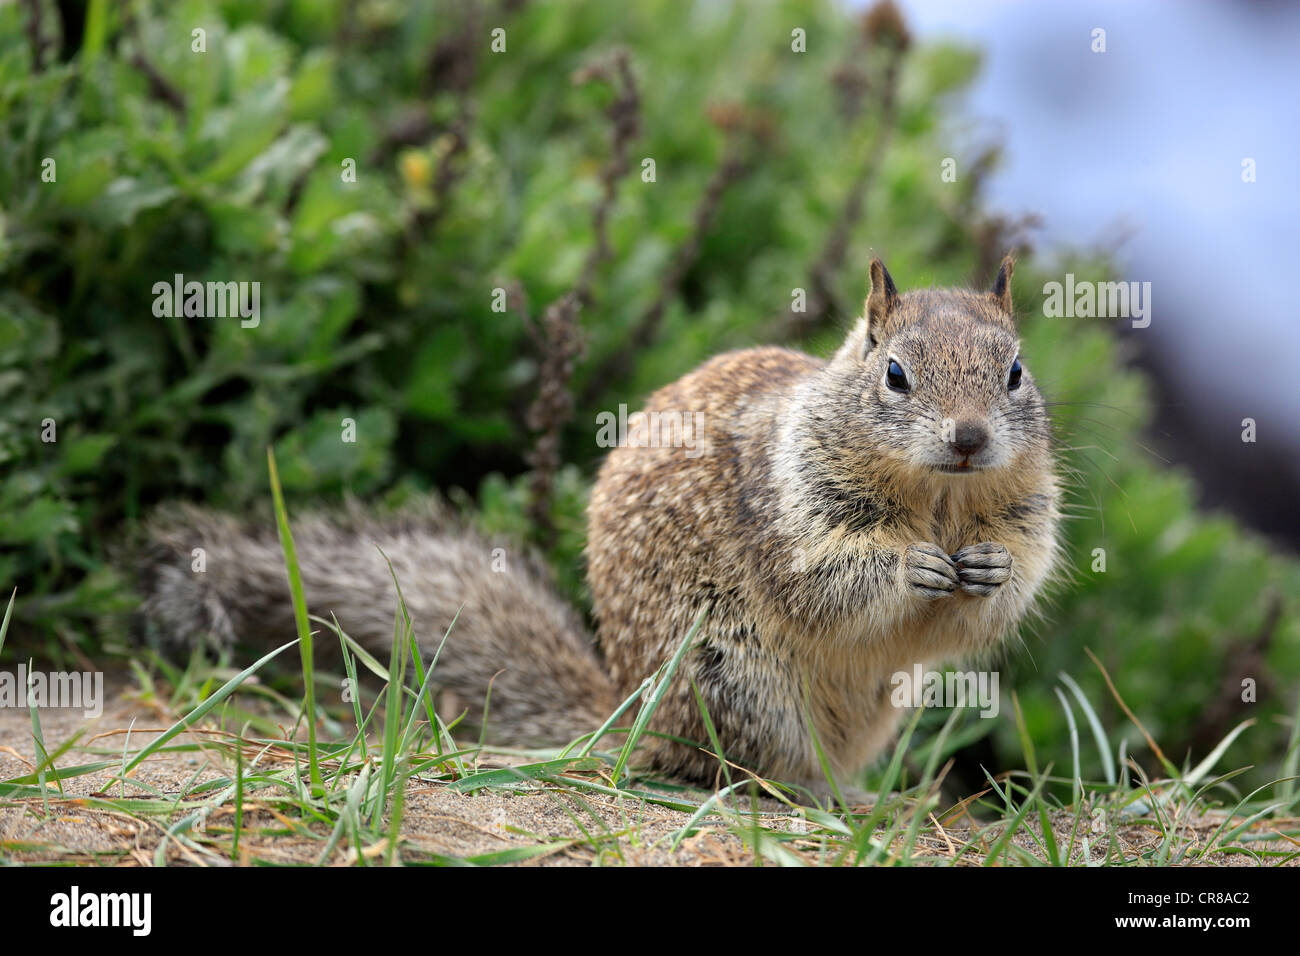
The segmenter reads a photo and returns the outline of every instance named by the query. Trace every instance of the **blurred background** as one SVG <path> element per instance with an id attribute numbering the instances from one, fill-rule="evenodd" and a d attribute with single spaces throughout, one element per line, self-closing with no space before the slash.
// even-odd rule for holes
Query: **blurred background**
<path id="1" fill-rule="evenodd" d="M 1300 323 L 1294 319 L 1294 260 L 1300 234 L 1300 194 L 1284 169 L 1300 148 L 1300 120 L 1294 102 L 1300 6 L 1263 0 L 1229 5 L 1202 0 L 1177 4 L 1098 2 L 1052 5 L 1029 2 L 942 3 L 937 0 L 905 0 L 903 8 L 919 37 L 970 41 L 982 51 L 984 65 L 950 118 L 976 142 L 986 137 L 1002 144 L 1003 164 L 988 178 L 987 199 L 1000 209 L 1038 215 L 1038 259 L 1045 267 L 1073 249 L 1094 248 L 1112 255 L 1114 278 L 1153 283 L 1154 321 L 1132 343 L 1155 385 L 1153 440 L 1164 455 L 1195 470 L 1202 503 L 1226 507 L 1294 552 L 1300 547 L 1300 510 L 1292 506 L 1300 485 Z M 1253 417 L 1270 435 L 1253 446 L 1240 443 L 1241 419 Z M 1105 29 L 1106 53 L 1093 53 L 1092 30 Z M 1242 161 L 1255 161 L 1256 179 L 1243 183 Z"/>
<path id="2" fill-rule="evenodd" d="M 12 652 L 101 663 L 132 657 L 121 627 L 135 596 L 115 551 L 156 503 L 179 498 L 242 511 L 267 506 L 266 447 L 274 447 L 291 509 L 353 495 L 386 507 L 437 488 L 481 525 L 538 546 L 567 594 L 582 607 L 582 506 L 599 459 L 594 416 L 643 397 L 723 349 L 778 342 L 829 353 L 860 308 L 871 251 L 884 255 L 900 287 L 988 283 L 1007 248 L 1020 250 L 1014 286 L 1027 364 L 1051 399 L 1070 486 L 1069 581 L 1007 657 L 1002 688 L 1014 691 L 1041 763 L 1072 760 L 1057 674 L 1070 673 L 1114 734 L 1141 741 L 1084 650 L 1094 652 L 1133 711 L 1174 760 L 1199 759 L 1244 718 L 1260 718 L 1233 761 L 1278 776 L 1300 676 L 1297 543 L 1297 330 L 1287 314 L 1297 199 L 1281 173 L 1296 136 L 1288 45 L 1298 14 L 1287 5 L 888 4 L 463 0 L 180 0 L 168 3 L 35 0 L 0 4 L 0 582 L 18 589 Z M 1044 316 L 1043 286 L 1065 277 L 1152 283 L 1152 325 Z M 154 285 L 185 280 L 260 283 L 260 321 L 156 315 Z M 1007 708 L 1001 721 L 971 721 L 957 738 L 954 777 L 973 786 L 1024 758 Z M 1240 440 L 1245 417 L 1258 421 L 1257 442 Z M 1245 157 L 1257 161 L 1257 182 L 1241 181 Z M 1257 701 L 1242 702 L 1242 680 L 1257 682 Z"/>

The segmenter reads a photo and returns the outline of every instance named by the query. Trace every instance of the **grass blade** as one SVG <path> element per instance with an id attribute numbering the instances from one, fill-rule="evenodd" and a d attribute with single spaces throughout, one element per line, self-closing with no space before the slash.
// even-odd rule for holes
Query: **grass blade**
<path id="1" fill-rule="evenodd" d="M 154 740 L 147 745 L 130 760 L 123 769 L 123 776 L 133 769 L 175 737 L 182 733 L 203 717 L 229 696 L 251 675 L 276 656 L 296 644 L 297 639 L 281 646 L 270 652 L 229 680 L 211 696 Z"/>
<path id="2" fill-rule="evenodd" d="M 645 731 L 659 703 L 670 685 L 677 670 L 693 642 L 710 608 L 703 608 L 672 658 L 661 668 L 647 702 L 641 709 L 620 753 L 611 775 L 611 782 L 617 784 L 638 741 Z"/>
<path id="3" fill-rule="evenodd" d="M 299 564 L 289 523 L 273 451 L 268 447 L 268 463 L 277 527 L 288 576 L 298 637 L 304 682 L 304 704 L 308 735 L 308 763 L 313 795 L 318 798 L 325 796 L 325 786 L 320 770 L 316 742 L 316 717 L 314 687 L 314 646 Z"/>

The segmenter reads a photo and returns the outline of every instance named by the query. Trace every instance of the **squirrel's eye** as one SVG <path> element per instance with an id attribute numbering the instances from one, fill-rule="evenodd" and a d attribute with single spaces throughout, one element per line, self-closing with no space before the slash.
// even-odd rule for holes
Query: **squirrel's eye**
<path id="1" fill-rule="evenodd" d="M 896 361 L 891 360 L 888 366 L 886 378 L 886 382 L 889 387 L 897 391 L 908 391 L 910 387 L 907 378 L 900 365 Z"/>
<path id="2" fill-rule="evenodd" d="M 1020 387 L 1022 375 L 1022 366 L 1018 356 L 1011 367 L 1007 386 L 1008 390 L 1014 390 Z"/>

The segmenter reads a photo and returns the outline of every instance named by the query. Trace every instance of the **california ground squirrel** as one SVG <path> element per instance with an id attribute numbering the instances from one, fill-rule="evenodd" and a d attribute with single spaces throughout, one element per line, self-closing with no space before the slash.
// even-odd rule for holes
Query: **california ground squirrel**
<path id="1" fill-rule="evenodd" d="M 433 648 L 462 605 L 435 677 L 477 720 L 490 682 L 489 740 L 557 745 L 592 730 L 669 657 L 703 609 L 708 609 L 695 642 L 650 727 L 701 746 L 648 736 L 641 756 L 662 773 L 707 784 L 719 769 L 691 682 L 699 689 L 727 759 L 768 777 L 814 783 L 824 775 L 807 727 L 809 719 L 836 775 L 857 772 L 885 746 L 903 712 L 890 702 L 891 674 L 991 653 L 1024 617 L 1058 561 L 1059 494 L 1046 406 L 1021 360 L 1012 313 L 1008 256 L 990 292 L 922 290 L 900 295 L 881 260 L 872 259 L 866 312 L 828 362 L 786 349 L 760 348 L 722 354 L 650 397 L 636 439 L 613 449 L 601 469 L 588 509 L 588 571 L 601 654 L 535 563 L 514 560 L 494 569 L 493 546 L 437 508 L 382 521 L 353 506 L 346 515 L 298 517 L 294 529 L 309 607 L 373 648 L 391 644 L 396 593 L 380 547 L 391 562 L 421 643 Z M 178 643 L 285 640 L 294 633 L 275 530 L 186 507 L 152 521 L 140 620 L 150 633 Z M 206 572 L 190 570 L 194 547 L 206 550 Z"/>

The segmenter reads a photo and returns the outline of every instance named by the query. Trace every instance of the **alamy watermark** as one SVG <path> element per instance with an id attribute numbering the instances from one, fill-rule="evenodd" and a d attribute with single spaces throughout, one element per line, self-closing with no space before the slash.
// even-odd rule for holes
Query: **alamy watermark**
<path id="1" fill-rule="evenodd" d="M 186 281 L 183 274 L 176 273 L 172 282 L 160 281 L 152 285 L 154 317 L 199 317 L 214 318 L 239 317 L 242 328 L 256 328 L 260 323 L 260 281 L 201 282 L 194 280 Z"/>
<path id="2" fill-rule="evenodd" d="M 596 415 L 598 429 L 596 439 L 597 446 L 603 448 L 621 447 L 638 448 L 683 448 L 688 459 L 698 458 L 704 451 L 698 444 L 703 427 L 704 412 L 672 410 L 628 413 L 628 405 L 620 404 L 617 412 L 603 411 Z"/>
<path id="3" fill-rule="evenodd" d="M 25 665 L 19 664 L 16 673 L 0 670 L 0 707 L 13 707 L 26 709 L 27 707 L 81 709 L 85 718 L 97 718 L 103 713 L 103 672 L 29 671 Z"/>
<path id="4" fill-rule="evenodd" d="M 891 704 L 898 708 L 978 707 L 982 718 L 996 717 L 999 712 L 999 671 L 944 672 L 924 670 L 918 662 L 911 671 L 898 671 L 891 676 Z"/>
<path id="5" fill-rule="evenodd" d="M 108 927 L 129 928 L 136 937 L 148 936 L 151 932 L 152 895 L 148 892 L 82 892 L 79 886 L 74 883 L 67 892 L 53 894 L 50 899 L 51 912 L 49 918 L 50 925 L 57 928 Z"/>
<path id="6" fill-rule="evenodd" d="M 1044 316 L 1051 318 L 1131 318 L 1133 328 L 1147 328 L 1151 321 L 1151 282 L 1094 282 L 1087 280 L 1076 281 L 1073 273 L 1067 273 L 1064 283 L 1053 281 L 1046 283 L 1043 288 L 1045 298 L 1043 306 Z"/>

